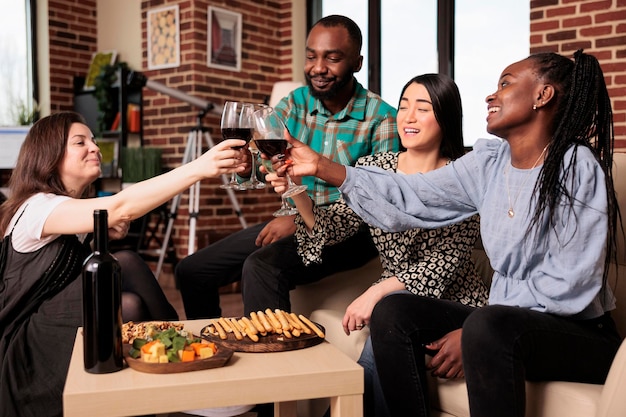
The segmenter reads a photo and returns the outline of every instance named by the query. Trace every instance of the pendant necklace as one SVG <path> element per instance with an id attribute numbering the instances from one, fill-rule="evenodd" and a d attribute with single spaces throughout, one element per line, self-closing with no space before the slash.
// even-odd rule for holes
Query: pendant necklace
<path id="1" fill-rule="evenodd" d="M 546 145 L 541 153 L 533 165 L 530 169 L 520 187 L 514 199 L 512 201 L 509 186 L 509 178 L 508 174 L 509 166 L 511 166 L 511 160 L 506 166 L 504 170 L 505 182 L 507 194 L 509 205 L 507 212 L 508 217 L 512 218 L 516 215 L 513 206 L 517 201 L 533 170 L 538 164 L 544 155 L 547 149 L 548 145 Z"/>

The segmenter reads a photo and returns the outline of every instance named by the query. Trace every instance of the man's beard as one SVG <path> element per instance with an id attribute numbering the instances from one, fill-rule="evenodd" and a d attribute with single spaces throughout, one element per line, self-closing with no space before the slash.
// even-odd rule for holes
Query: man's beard
<path id="1" fill-rule="evenodd" d="M 316 89 L 313 85 L 311 80 L 311 76 L 305 73 L 305 78 L 311 94 L 314 97 L 320 100 L 328 100 L 333 98 L 345 87 L 350 83 L 352 77 L 347 74 L 343 77 L 334 77 L 334 83 L 330 89 L 325 91 L 320 91 Z"/>

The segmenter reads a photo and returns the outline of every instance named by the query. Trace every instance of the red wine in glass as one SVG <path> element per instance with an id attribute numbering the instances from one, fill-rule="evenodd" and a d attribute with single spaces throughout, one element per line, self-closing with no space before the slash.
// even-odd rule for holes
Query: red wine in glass
<path id="1" fill-rule="evenodd" d="M 252 138 L 253 134 L 253 128 L 221 128 L 223 139 L 240 139 L 245 140 L 247 144 Z M 240 149 L 244 146 L 236 146 L 238 147 L 233 147 L 233 149 Z"/>
<path id="2" fill-rule="evenodd" d="M 270 158 L 276 155 L 285 154 L 288 144 L 288 142 L 284 139 L 262 139 L 258 140 L 255 140 L 255 144 L 260 151 Z"/>

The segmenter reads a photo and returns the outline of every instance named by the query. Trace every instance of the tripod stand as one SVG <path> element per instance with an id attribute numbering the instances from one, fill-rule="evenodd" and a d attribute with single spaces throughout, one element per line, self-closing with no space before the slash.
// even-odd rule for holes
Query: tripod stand
<path id="1" fill-rule="evenodd" d="M 203 138 L 210 150 L 215 144 L 214 143 L 209 132 L 202 125 L 202 119 L 205 115 L 205 111 L 198 113 L 198 122 L 196 127 L 189 132 L 182 162 L 182 166 L 202 155 Z M 192 184 L 189 190 L 189 234 L 188 255 L 195 253 L 196 224 L 199 211 L 200 185 L 200 181 Z M 182 193 L 175 196 L 172 201 L 168 215 L 168 222 L 159 255 L 156 273 L 157 280 L 160 274 L 171 235 L 174 222 L 177 216 L 178 209 Z M 237 215 L 244 230 L 247 226 L 233 189 L 226 189 L 226 190 L 234 210 Z M 221 179 L 223 184 L 227 184 L 229 181 L 226 175 L 222 174 Z"/>

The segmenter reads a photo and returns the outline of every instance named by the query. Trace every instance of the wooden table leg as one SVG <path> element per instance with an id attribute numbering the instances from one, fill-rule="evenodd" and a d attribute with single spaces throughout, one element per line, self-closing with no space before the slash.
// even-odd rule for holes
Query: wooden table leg
<path id="1" fill-rule="evenodd" d="M 331 417 L 363 417 L 363 395 L 347 395 L 345 396 L 331 397 L 330 402 L 330 413 Z"/>
<path id="2" fill-rule="evenodd" d="M 288 402 L 282 402 L 274 404 L 274 417 L 297 417 L 297 401 L 290 401 Z"/>

